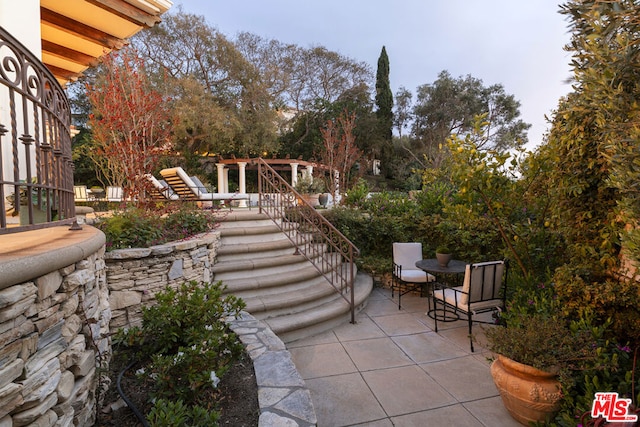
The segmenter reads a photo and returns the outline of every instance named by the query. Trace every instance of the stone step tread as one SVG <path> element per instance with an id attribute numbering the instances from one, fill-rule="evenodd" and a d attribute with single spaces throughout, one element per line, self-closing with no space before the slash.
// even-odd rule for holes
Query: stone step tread
<path id="1" fill-rule="evenodd" d="M 297 330 L 304 330 L 305 328 L 314 327 L 323 322 L 331 320 L 350 311 L 349 303 L 341 296 L 336 293 L 334 298 L 329 302 L 317 306 L 306 311 L 277 317 L 264 319 L 264 322 L 268 324 L 273 331 L 278 335 L 288 333 Z M 360 305 L 367 298 L 371 291 L 372 287 L 372 280 L 361 272 L 356 276 L 355 293 L 356 306 Z"/>
<path id="2" fill-rule="evenodd" d="M 230 236 L 234 236 L 257 235 L 262 234 L 281 233 L 280 228 L 274 224 L 268 225 L 261 225 L 246 227 L 227 227 L 229 228 L 221 227 L 219 228 L 220 234 L 222 238 Z"/>
<path id="3" fill-rule="evenodd" d="M 309 262 L 301 255 L 290 254 L 292 255 L 263 258 L 247 259 L 235 261 L 228 261 L 216 263 L 212 268 L 212 272 L 216 274 L 241 271 L 245 271 L 246 272 L 252 270 L 297 264 L 305 262 Z"/>
<path id="4" fill-rule="evenodd" d="M 222 255 L 230 255 L 261 252 L 265 251 L 294 248 L 293 244 L 287 237 L 283 237 L 277 240 L 263 241 L 251 243 L 239 243 L 223 244 L 218 250 L 218 258 Z"/>
<path id="5" fill-rule="evenodd" d="M 335 294 L 335 290 L 331 284 L 323 277 L 318 277 L 311 280 L 281 287 L 262 289 L 255 292 L 250 292 L 236 293 L 236 295 L 244 300 L 247 305 L 246 310 L 252 314 L 261 313 L 283 308 L 290 307 L 294 310 L 296 306 L 300 306 L 308 302 L 312 302 Z M 290 304 L 293 300 L 297 303 L 294 305 Z"/>
<path id="6" fill-rule="evenodd" d="M 307 262 L 307 264 L 302 268 L 294 270 L 282 271 L 275 273 L 248 277 L 224 279 L 220 279 L 227 287 L 229 293 L 239 292 L 254 289 L 269 288 L 302 282 L 319 277 L 321 274 L 311 263 Z M 216 276 L 215 280 L 218 280 Z"/>

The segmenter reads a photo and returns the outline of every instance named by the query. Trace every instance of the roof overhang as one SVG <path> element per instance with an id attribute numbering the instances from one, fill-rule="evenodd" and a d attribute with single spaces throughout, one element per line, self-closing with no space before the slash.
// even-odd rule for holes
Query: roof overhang
<path id="1" fill-rule="evenodd" d="M 121 49 L 130 37 L 145 28 L 149 28 L 160 22 L 160 16 L 172 6 L 172 0 L 40 0 L 41 19 L 42 61 L 51 71 L 61 84 L 77 79 L 88 67 L 96 65 L 100 57 L 115 49 Z"/>

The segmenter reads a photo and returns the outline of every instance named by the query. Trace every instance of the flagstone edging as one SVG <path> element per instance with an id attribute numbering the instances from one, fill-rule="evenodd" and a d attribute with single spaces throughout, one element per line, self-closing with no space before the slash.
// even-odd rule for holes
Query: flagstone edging
<path id="1" fill-rule="evenodd" d="M 271 330 L 267 325 L 246 312 L 242 312 L 238 319 L 231 317 L 226 320 L 232 331 L 236 333 L 244 345 L 253 362 L 258 390 L 258 401 L 260 409 L 259 427 L 286 426 L 312 427 L 317 425 L 317 420 L 310 393 L 304 381 L 299 374 L 285 345 Z"/>

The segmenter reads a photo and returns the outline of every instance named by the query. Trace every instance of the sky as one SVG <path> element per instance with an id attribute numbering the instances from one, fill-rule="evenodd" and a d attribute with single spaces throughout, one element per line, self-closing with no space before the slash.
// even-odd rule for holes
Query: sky
<path id="1" fill-rule="evenodd" d="M 368 63 L 375 74 L 382 45 L 386 48 L 390 64 L 390 80 L 393 93 L 403 86 L 414 94 L 418 86 L 433 83 L 441 71 L 446 70 L 455 78 L 470 75 L 481 80 L 484 86 L 499 84 L 519 101 L 522 120 L 530 124 L 528 149 L 539 145 L 550 125 L 544 116 L 550 117 L 560 98 L 572 90 L 567 80 L 572 76 L 570 66 L 571 54 L 563 49 L 570 40 L 566 18 L 559 13 L 559 1 L 542 0 L 257 0 L 174 0 L 174 6 L 182 5 L 183 11 L 204 16 L 207 22 L 232 40 L 240 32 L 249 32 L 267 38 L 304 47 L 323 46 L 359 62 Z"/>

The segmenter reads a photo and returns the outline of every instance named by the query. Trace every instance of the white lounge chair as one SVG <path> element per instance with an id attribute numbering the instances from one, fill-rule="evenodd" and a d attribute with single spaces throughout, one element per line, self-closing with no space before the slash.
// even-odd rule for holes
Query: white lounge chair
<path id="1" fill-rule="evenodd" d="M 167 183 L 179 197 L 181 200 L 190 201 L 222 201 L 229 202 L 232 200 L 250 200 L 249 194 L 243 193 L 209 193 L 201 184 L 199 185 L 180 167 L 163 169 L 160 173 Z"/>
<path id="2" fill-rule="evenodd" d="M 152 184 L 151 198 L 162 201 L 175 201 L 179 200 L 179 198 L 164 180 L 160 180 L 156 179 L 153 175 L 147 174 L 146 176 Z"/>

